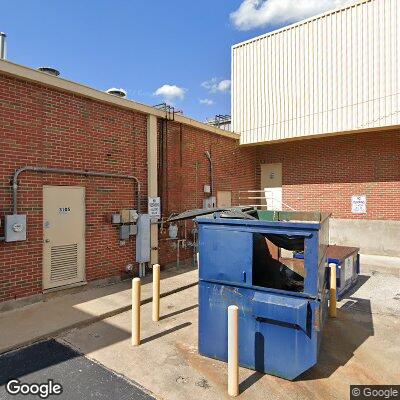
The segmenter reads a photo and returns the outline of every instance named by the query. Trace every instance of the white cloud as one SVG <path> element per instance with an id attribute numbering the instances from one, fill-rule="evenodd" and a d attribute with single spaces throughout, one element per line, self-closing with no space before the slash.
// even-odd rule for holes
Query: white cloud
<path id="1" fill-rule="evenodd" d="M 212 78 L 211 80 L 202 82 L 201 86 L 208 90 L 210 90 L 214 87 L 216 87 L 217 78 Z"/>
<path id="2" fill-rule="evenodd" d="M 287 24 L 295 22 L 329 10 L 353 3 L 356 0 L 243 0 L 239 8 L 230 15 L 233 24 L 240 30 L 248 30 L 265 26 L 269 24 L 274 25 Z"/>
<path id="3" fill-rule="evenodd" d="M 163 97 L 164 101 L 168 102 L 172 104 L 175 100 L 183 100 L 185 96 L 186 90 L 175 85 L 171 85 L 165 84 L 159 88 L 153 93 L 155 94 L 153 95 Z"/>
<path id="4" fill-rule="evenodd" d="M 204 105 L 211 106 L 214 104 L 214 101 L 210 99 L 206 98 L 205 99 L 201 99 L 200 98 L 199 103 Z"/>
<path id="5" fill-rule="evenodd" d="M 210 93 L 224 92 L 228 92 L 230 89 L 231 85 L 231 81 L 229 80 L 220 80 L 216 78 L 213 78 L 209 80 L 202 83 L 201 86 L 208 90 L 209 90 Z"/>
<path id="6" fill-rule="evenodd" d="M 229 91 L 231 86 L 231 81 L 229 80 L 222 80 L 218 85 L 218 91 L 223 92 Z"/>

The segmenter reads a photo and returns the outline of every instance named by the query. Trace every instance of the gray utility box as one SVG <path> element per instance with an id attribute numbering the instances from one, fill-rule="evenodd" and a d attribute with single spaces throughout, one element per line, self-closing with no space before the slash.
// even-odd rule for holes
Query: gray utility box
<path id="1" fill-rule="evenodd" d="M 150 239 L 150 228 L 151 220 L 149 214 L 140 214 L 137 221 L 137 225 L 136 248 L 136 262 L 141 263 L 150 262 L 150 246 L 151 248 Z"/>
<path id="2" fill-rule="evenodd" d="M 120 228 L 120 240 L 125 240 L 129 239 L 130 231 L 130 225 L 121 225 Z"/>
<path id="3" fill-rule="evenodd" d="M 16 214 L 12 215 L 5 215 L 5 242 L 26 241 L 26 234 L 27 222 L 26 215 L 19 215 Z"/>

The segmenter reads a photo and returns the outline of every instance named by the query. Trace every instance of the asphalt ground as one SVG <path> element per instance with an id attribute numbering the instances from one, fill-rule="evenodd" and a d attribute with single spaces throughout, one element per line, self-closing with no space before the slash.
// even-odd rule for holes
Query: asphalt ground
<path id="1" fill-rule="evenodd" d="M 103 366 L 90 360 L 83 355 L 68 347 L 54 340 L 47 340 L 0 356 L 0 400 L 20 400 L 40 399 L 45 395 L 44 388 L 42 397 L 38 394 L 9 394 L 6 389 L 8 381 L 18 379 L 22 384 L 33 383 L 41 384 L 48 383 L 49 378 L 53 381 L 53 385 L 58 384 L 62 386 L 62 394 L 51 394 L 46 398 L 61 400 L 65 399 L 72 400 L 89 399 L 112 400 L 148 400 L 155 399 L 142 388 Z M 11 390 L 16 391 L 19 384 L 13 384 Z"/>

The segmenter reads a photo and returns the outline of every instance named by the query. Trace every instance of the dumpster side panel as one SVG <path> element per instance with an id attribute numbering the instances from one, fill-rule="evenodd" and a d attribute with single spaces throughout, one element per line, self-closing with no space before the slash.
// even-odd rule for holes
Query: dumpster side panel
<path id="1" fill-rule="evenodd" d="M 358 250 L 356 250 L 350 255 L 346 255 L 346 258 L 336 259 L 329 259 L 329 262 L 335 263 L 337 267 L 337 298 L 340 299 L 357 283 L 359 271 L 359 259 Z"/>
<path id="2" fill-rule="evenodd" d="M 252 284 L 253 233 L 237 230 L 225 230 L 218 226 L 207 226 L 201 225 L 199 235 L 199 249 L 200 263 L 201 267 L 199 273 L 200 279 L 209 280 L 215 280 L 241 283 Z"/>
<path id="3" fill-rule="evenodd" d="M 252 293 L 243 289 L 200 281 L 199 284 L 199 350 L 200 354 L 227 362 L 227 309 L 229 305 L 237 305 L 239 309 L 239 364 L 254 369 L 254 346 L 252 343 L 254 339 L 255 320 L 248 317 L 251 315 L 250 302 Z"/>
<path id="4" fill-rule="evenodd" d="M 321 223 L 321 228 L 317 235 L 318 239 L 318 247 L 319 251 L 318 260 L 318 297 L 322 298 L 327 287 L 328 269 L 327 271 L 328 263 L 327 258 L 328 254 L 329 242 L 329 219 L 327 219 Z"/>
<path id="5" fill-rule="evenodd" d="M 239 362 L 241 366 L 253 369 L 287 379 L 293 379 L 317 363 L 318 341 L 319 332 L 315 328 L 315 316 L 319 314 L 320 301 L 310 299 L 300 299 L 283 295 L 275 295 L 244 288 L 240 288 L 199 281 L 199 350 L 200 354 L 227 362 L 227 309 L 229 305 L 237 305 L 239 309 Z"/>
<path id="6" fill-rule="evenodd" d="M 318 232 L 313 232 L 309 237 L 305 239 L 304 257 L 305 265 L 305 273 L 306 271 L 304 293 L 317 297 L 319 289 L 319 276 L 320 272 L 318 268 L 319 257 L 318 248 L 319 250 L 318 241 Z"/>

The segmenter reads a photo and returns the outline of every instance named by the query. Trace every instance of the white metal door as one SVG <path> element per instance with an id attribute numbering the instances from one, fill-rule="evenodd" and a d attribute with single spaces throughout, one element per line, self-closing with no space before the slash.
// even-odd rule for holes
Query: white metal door
<path id="1" fill-rule="evenodd" d="M 261 188 L 264 192 L 265 200 L 261 204 L 266 204 L 268 210 L 282 210 L 282 163 L 276 163 L 272 164 L 261 164 Z"/>
<path id="2" fill-rule="evenodd" d="M 85 188 L 72 186 L 44 186 L 43 191 L 43 237 L 44 241 L 43 254 L 43 288 L 48 289 L 80 282 L 84 281 L 85 277 Z"/>

